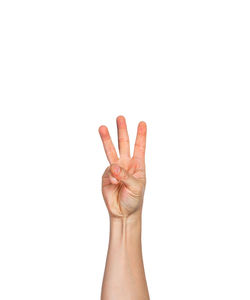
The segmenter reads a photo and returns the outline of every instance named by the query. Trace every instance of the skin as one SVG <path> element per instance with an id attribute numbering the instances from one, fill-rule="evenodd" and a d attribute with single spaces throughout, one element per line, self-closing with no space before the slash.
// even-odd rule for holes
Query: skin
<path id="1" fill-rule="evenodd" d="M 101 300 L 148 300 L 149 296 L 143 264 L 141 238 L 141 219 L 144 193 L 146 184 L 145 161 L 146 136 L 147 130 L 146 123 L 142 121 L 138 124 L 137 133 L 134 149 L 133 156 L 130 155 L 130 145 L 126 122 L 124 116 L 118 116 L 116 120 L 118 135 L 119 158 L 112 141 L 107 127 L 103 125 L 99 127 L 99 131 L 107 158 L 110 164 L 106 169 L 102 177 L 102 194 L 108 210 L 110 219 L 110 237 L 101 295 Z"/>

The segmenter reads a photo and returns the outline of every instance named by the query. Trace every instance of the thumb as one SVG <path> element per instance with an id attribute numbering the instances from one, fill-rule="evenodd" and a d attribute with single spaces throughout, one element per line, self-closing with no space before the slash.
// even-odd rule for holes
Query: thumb
<path id="1" fill-rule="evenodd" d="M 116 164 L 112 164 L 110 168 L 112 176 L 114 177 L 118 180 L 124 183 L 128 188 L 132 188 L 137 186 L 138 184 L 137 180 L 131 175 L 123 168 Z"/>

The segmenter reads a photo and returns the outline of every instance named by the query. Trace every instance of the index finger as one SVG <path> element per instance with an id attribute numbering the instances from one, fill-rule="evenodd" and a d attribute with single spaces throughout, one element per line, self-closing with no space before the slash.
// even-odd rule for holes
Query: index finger
<path id="1" fill-rule="evenodd" d="M 107 127 L 102 125 L 102 126 L 99 127 L 99 133 L 101 137 L 106 155 L 109 162 L 111 164 L 117 161 L 118 159 L 118 157 L 115 148 L 113 144 Z"/>
<path id="2" fill-rule="evenodd" d="M 138 125 L 137 134 L 135 144 L 133 157 L 139 160 L 144 161 L 145 159 L 146 140 L 147 128 L 147 126 L 145 122 L 144 121 L 140 121 Z"/>

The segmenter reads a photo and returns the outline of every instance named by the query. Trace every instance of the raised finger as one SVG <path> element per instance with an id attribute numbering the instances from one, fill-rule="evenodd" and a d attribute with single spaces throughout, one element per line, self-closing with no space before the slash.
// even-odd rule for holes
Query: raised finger
<path id="1" fill-rule="evenodd" d="M 122 157 L 130 157 L 130 146 L 129 139 L 126 122 L 124 116 L 118 116 L 116 120 L 117 124 L 118 138 L 118 145 L 121 158 Z"/>
<path id="2" fill-rule="evenodd" d="M 146 123 L 142 121 L 138 123 L 137 134 L 135 144 L 133 157 L 143 162 L 144 162 L 145 158 L 146 141 L 147 127 Z"/>
<path id="3" fill-rule="evenodd" d="M 110 164 L 111 164 L 117 161 L 118 159 L 118 157 L 115 148 L 113 144 L 107 127 L 103 125 L 99 127 L 99 133 L 102 140 L 102 141 L 107 158 Z"/>

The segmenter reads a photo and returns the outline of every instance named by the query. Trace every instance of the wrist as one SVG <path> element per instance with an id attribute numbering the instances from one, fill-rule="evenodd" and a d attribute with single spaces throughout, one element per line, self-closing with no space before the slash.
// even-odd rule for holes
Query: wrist
<path id="1" fill-rule="evenodd" d="M 110 217 L 110 239 L 119 241 L 124 240 L 140 240 L 141 236 L 141 212 L 140 214 L 139 212 L 126 217 L 117 218 L 119 217 Z"/>
<path id="2" fill-rule="evenodd" d="M 141 210 L 137 210 L 137 211 L 127 216 L 116 216 L 110 215 L 110 222 L 116 224 L 122 223 L 122 224 L 126 223 L 126 224 L 130 223 L 131 225 L 136 224 L 139 222 L 141 222 L 142 211 Z"/>

